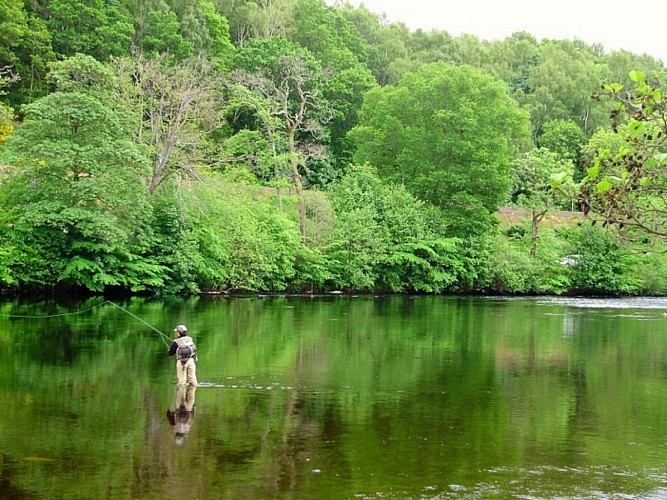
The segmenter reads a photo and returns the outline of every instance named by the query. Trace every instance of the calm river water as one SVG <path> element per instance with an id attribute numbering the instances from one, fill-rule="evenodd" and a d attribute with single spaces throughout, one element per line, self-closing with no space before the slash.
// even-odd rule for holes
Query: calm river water
<path id="1" fill-rule="evenodd" d="M 151 498 L 250 499 L 277 498 L 313 499 L 430 498 L 667 498 L 667 316 L 667 299 L 476 298 L 332 296 L 328 297 L 283 297 L 164 299 L 136 298 L 109 303 L 103 299 L 35 301 L 15 299 L 0 301 L 0 495 L 4 498 Z M 177 391 L 174 359 L 166 357 L 166 338 L 179 323 L 186 323 L 199 348 L 198 389 Z"/>

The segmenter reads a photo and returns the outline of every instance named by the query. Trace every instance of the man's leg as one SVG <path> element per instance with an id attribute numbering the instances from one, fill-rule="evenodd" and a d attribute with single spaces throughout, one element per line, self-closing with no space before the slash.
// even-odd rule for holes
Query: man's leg
<path id="1" fill-rule="evenodd" d="M 196 365 L 194 359 L 190 358 L 186 364 L 187 370 L 187 378 L 191 385 L 197 387 L 198 383 L 196 375 Z"/>
<path id="2" fill-rule="evenodd" d="M 177 368 L 177 372 L 178 384 L 183 386 L 186 384 L 187 380 L 187 363 L 185 364 L 180 361 L 177 361 L 176 364 Z"/>

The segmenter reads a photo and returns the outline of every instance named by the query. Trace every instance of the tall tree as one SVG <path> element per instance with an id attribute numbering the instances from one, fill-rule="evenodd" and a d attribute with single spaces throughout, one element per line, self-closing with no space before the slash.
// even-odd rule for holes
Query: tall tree
<path id="1" fill-rule="evenodd" d="M 572 180 L 573 172 L 573 165 L 571 161 L 546 148 L 539 148 L 528 152 L 514 161 L 512 167 L 512 199 L 514 203 L 529 210 L 531 214 L 531 244 L 530 257 L 534 258 L 537 253 L 537 248 L 539 224 L 550 210 L 560 202 L 572 200 L 574 192 Z"/>
<path id="2" fill-rule="evenodd" d="M 270 152 L 270 166 L 280 211 L 284 210 L 281 193 L 284 165 L 290 160 L 285 145 L 285 121 L 281 119 L 279 103 L 262 92 L 254 90 L 253 86 L 261 88 L 267 88 L 271 85 L 262 79 L 261 75 L 236 72 L 231 75 L 236 80 L 230 82 L 227 89 L 229 94 L 226 109 L 236 117 L 249 113 L 258 125 L 259 131 L 241 130 L 225 141 L 225 149 L 234 156 L 238 156 L 238 151 L 229 150 L 241 143 L 245 145 L 242 149 L 246 166 L 252 165 L 247 153 L 268 148 Z"/>
<path id="3" fill-rule="evenodd" d="M 667 100 L 657 72 L 651 76 L 639 71 L 633 71 L 628 75 L 633 85 L 626 90 L 620 83 L 612 83 L 604 86 L 603 95 L 612 99 L 612 129 L 621 139 L 619 147 L 602 147 L 596 150 L 595 159 L 582 182 L 588 212 L 603 220 L 604 224 L 612 226 L 627 240 L 644 245 L 655 242 L 661 249 L 665 248 L 664 241 L 667 236 L 667 202 Z"/>
<path id="4" fill-rule="evenodd" d="M 202 148 L 206 133 L 215 128 L 220 115 L 219 110 L 220 103 L 218 88 L 220 82 L 210 63 L 202 58 L 188 59 L 177 64 L 169 57 L 163 55 L 148 59 L 140 56 L 132 60 L 118 60 L 116 68 L 123 83 L 121 87 L 123 100 L 129 103 L 137 118 L 138 127 L 135 133 L 137 142 L 149 146 L 152 168 L 147 180 L 148 192 L 152 194 L 168 178 L 176 172 L 196 177 L 196 164 L 203 163 Z"/>
<path id="5" fill-rule="evenodd" d="M 642 71 L 645 75 L 650 75 L 655 71 L 664 71 L 665 67 L 664 63 L 646 54 L 638 55 L 625 50 L 613 51 L 603 56 L 602 60 L 609 70 L 608 79 L 604 83 L 615 82 L 621 84 L 625 89 L 633 87 L 633 83 L 629 76 L 630 71 Z"/>
<path id="6" fill-rule="evenodd" d="M 528 79 L 531 69 L 538 65 L 540 61 L 540 49 L 537 40 L 527 32 L 517 32 L 501 41 L 492 42 L 489 46 L 488 55 L 488 63 L 482 67 L 496 77 L 506 82 L 509 86 L 511 95 L 519 96 L 529 92 Z"/>
<path id="7" fill-rule="evenodd" d="M 357 122 L 357 114 L 362 104 L 364 94 L 376 84 L 373 75 L 363 62 L 366 58 L 366 47 L 355 26 L 343 16 L 339 9 L 325 6 L 321 0 L 300 0 L 295 4 L 294 17 L 294 32 L 292 40 L 309 50 L 318 61 L 327 75 L 322 93 L 331 105 L 333 116 L 327 127 L 330 137 L 331 149 L 335 172 L 320 172 L 319 178 L 326 180 L 334 177 L 350 163 L 352 153 L 350 144 L 345 137 L 347 133 Z"/>
<path id="8" fill-rule="evenodd" d="M 173 56 L 178 59 L 184 59 L 193 55 L 194 51 L 194 44 L 190 41 L 184 38 L 181 32 L 181 25 L 175 13 L 166 6 L 164 9 L 151 11 L 147 14 L 145 24 L 142 31 L 142 37 L 140 41 L 140 46 L 145 53 L 150 56 L 168 54 Z"/>
<path id="9" fill-rule="evenodd" d="M 336 8 L 342 15 L 356 27 L 357 36 L 362 38 L 364 44 L 358 48 L 350 47 L 352 51 L 356 54 L 360 61 L 366 64 L 379 84 L 396 83 L 403 73 L 391 67 L 394 63 L 399 62 L 400 67 L 405 67 L 405 62 L 409 55 L 412 36 L 406 26 L 400 23 L 388 23 L 383 16 L 371 12 L 362 5 L 355 9 L 348 5 L 344 5 Z M 416 47 L 413 51 L 419 51 Z"/>
<path id="10" fill-rule="evenodd" d="M 384 183 L 378 178 L 373 168 L 366 166 L 353 166 L 333 187 L 329 194 L 336 217 L 336 222 L 332 230 L 332 237 L 327 249 L 327 255 L 337 282 L 347 289 L 387 290 L 393 292 L 417 291 L 422 292 L 439 292 L 452 289 L 459 283 L 465 261 L 458 247 L 458 240 L 442 238 L 443 230 L 442 214 L 437 208 L 416 198 L 403 187 Z"/>
<path id="11" fill-rule="evenodd" d="M 543 148 L 547 148 L 551 151 L 559 155 L 562 159 L 569 160 L 575 165 L 575 179 L 580 181 L 583 176 L 583 169 L 580 162 L 580 153 L 581 147 L 585 140 L 584 132 L 573 120 L 554 120 L 544 124 L 541 135 L 537 139 L 537 146 Z"/>
<path id="12" fill-rule="evenodd" d="M 100 94 L 86 82 L 109 75 L 100 64 L 86 56 L 77 56 L 76 60 L 66 60 L 55 67 L 54 71 L 71 75 L 86 74 L 84 78 L 59 86 L 58 90 L 25 107 L 26 120 L 8 140 L 3 160 L 13 166 L 3 183 L 0 199 L 14 230 L 8 237 L 21 254 L 14 269 L 22 282 L 30 287 L 56 283 L 78 286 L 99 292 L 109 286 L 120 286 L 137 290 L 148 285 L 161 283 L 160 266 L 140 257 L 145 250 L 149 231 L 144 222 L 150 211 L 141 181 L 147 167 L 147 159 L 131 139 L 132 124 L 129 113 L 122 112 L 114 99 L 101 99 Z M 79 73 L 74 71 L 79 61 L 88 66 Z"/>
<path id="13" fill-rule="evenodd" d="M 48 7 L 49 13 L 48 26 L 53 38 L 53 46 L 55 51 L 62 56 L 72 56 L 77 53 L 83 53 L 92 56 L 101 61 L 106 60 L 113 56 L 123 56 L 129 53 L 132 38 L 134 34 L 134 28 L 129 18 L 129 14 L 119 0 L 52 0 Z"/>
<path id="14" fill-rule="evenodd" d="M 299 202 L 299 217 L 302 237 L 306 239 L 306 208 L 303 194 L 304 178 L 303 172 L 308 166 L 307 161 L 326 156 L 326 152 L 321 142 L 322 125 L 330 119 L 331 114 L 327 103 L 322 94 L 325 76 L 316 60 L 308 51 L 284 39 L 266 39 L 254 41 L 248 44 L 238 53 L 236 66 L 241 70 L 237 75 L 238 80 L 261 94 L 273 104 L 271 114 L 280 118 L 284 124 L 284 129 L 290 161 L 292 180 L 295 186 Z"/>
<path id="15" fill-rule="evenodd" d="M 463 64 L 467 64 L 479 68 L 483 67 L 489 60 L 489 43 L 481 40 L 476 36 L 469 34 L 464 34 L 453 39 L 453 51 L 454 63 Z"/>
<path id="16" fill-rule="evenodd" d="M 234 42 L 241 46 L 251 39 L 256 38 L 288 37 L 293 27 L 293 12 L 295 0 L 215 0 L 215 4 L 219 11 L 229 20 L 231 37 Z"/>
<path id="17" fill-rule="evenodd" d="M 380 175 L 393 182 L 403 184 L 415 195 L 443 208 L 449 217 L 451 231 L 457 234 L 477 233 L 492 223 L 492 214 L 509 194 L 511 162 L 518 147 L 528 139 L 528 118 L 508 95 L 503 84 L 478 70 L 468 67 L 456 67 L 434 62 L 404 76 L 399 85 L 373 89 L 366 96 L 360 116 L 360 125 L 350 132 L 357 145 L 356 162 L 368 162 L 377 167 Z"/>
<path id="18" fill-rule="evenodd" d="M 599 89 L 601 84 L 608 79 L 608 68 L 601 62 L 595 46 L 589 46 L 577 41 L 549 41 L 541 44 L 539 63 L 529 68 L 526 91 L 515 95 L 521 105 L 530 111 L 534 137 L 539 136 L 545 123 L 556 119 L 572 120 L 582 129 L 587 138 L 606 121 L 606 113 L 603 107 L 591 100 L 591 94 Z"/>
<path id="19" fill-rule="evenodd" d="M 217 11 L 211 0 L 165 0 L 178 19 L 179 25 L 179 32 L 185 40 L 191 44 L 194 54 L 207 56 L 220 62 L 224 68 L 232 57 L 234 49 L 230 39 L 229 25 L 227 19 Z"/>
<path id="20" fill-rule="evenodd" d="M 16 107 L 46 93 L 45 81 L 48 63 L 55 58 L 51 46 L 51 36 L 43 20 L 37 15 L 26 8 L 23 0 L 6 0 L 0 8 L 0 38 L 0 71 L 4 77 L 11 76 L 7 92 L 7 102 Z"/>

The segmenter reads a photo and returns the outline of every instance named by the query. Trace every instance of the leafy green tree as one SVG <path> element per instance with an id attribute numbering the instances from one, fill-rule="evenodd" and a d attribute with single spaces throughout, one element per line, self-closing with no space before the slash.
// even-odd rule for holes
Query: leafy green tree
<path id="1" fill-rule="evenodd" d="M 353 64 L 353 66 L 336 71 L 326 78 L 323 89 L 323 96 L 330 105 L 331 115 L 327 128 L 332 158 L 335 171 L 330 173 L 326 172 L 318 177 L 327 180 L 336 178 L 347 166 L 351 161 L 354 151 L 354 147 L 347 135 L 350 130 L 358 123 L 358 114 L 361 108 L 364 96 L 370 89 L 375 87 L 376 83 L 369 70 L 359 63 Z M 319 184 L 326 184 L 326 182 L 319 182 Z"/>
<path id="2" fill-rule="evenodd" d="M 643 296 L 667 296 L 667 256 L 663 253 L 650 253 L 635 255 L 636 262 L 631 274 L 639 281 L 638 288 L 638 293 Z"/>
<path id="3" fill-rule="evenodd" d="M 537 139 L 537 145 L 541 148 L 546 148 L 559 155 L 560 158 L 571 161 L 575 168 L 575 180 L 580 180 L 583 176 L 583 169 L 580 158 L 580 150 L 586 139 L 582 130 L 573 120 L 554 120 L 544 124 L 541 135 Z"/>
<path id="4" fill-rule="evenodd" d="M 134 32 L 134 28 L 129 18 L 128 13 L 121 2 L 117 0 L 104 1 L 100 0 L 52 0 L 48 6 L 49 15 L 48 26 L 53 39 L 53 47 L 56 53 L 65 56 L 72 56 L 77 53 L 82 53 L 90 55 L 101 61 L 107 60 L 112 56 L 123 56 L 128 54 Z"/>
<path id="5" fill-rule="evenodd" d="M 234 49 L 230 39 L 229 26 L 227 19 L 217 11 L 211 0 L 191 0 L 183 1 L 166 0 L 166 3 L 175 14 L 179 24 L 179 32 L 185 40 L 191 44 L 194 54 L 202 54 L 220 62 L 222 68 L 226 67 L 233 55 Z"/>
<path id="6" fill-rule="evenodd" d="M 405 42 L 407 52 L 405 55 L 396 57 L 390 61 L 386 70 L 388 79 L 387 82 L 393 85 L 399 84 L 401 78 L 407 73 L 416 71 L 422 65 L 437 62 L 443 62 L 452 64 L 459 59 L 456 53 L 456 45 L 453 37 L 446 31 L 433 30 L 428 32 L 418 29 L 414 33 L 410 33 Z"/>
<path id="7" fill-rule="evenodd" d="M 402 75 L 396 71 L 398 61 L 403 61 L 409 58 L 409 51 L 406 45 L 410 42 L 410 34 L 405 25 L 401 24 L 392 23 L 387 25 L 379 26 L 376 32 L 373 43 L 368 46 L 368 66 L 375 76 L 378 83 L 382 85 L 390 83 L 397 83 Z"/>
<path id="8" fill-rule="evenodd" d="M 594 166 L 599 156 L 603 156 L 607 157 L 613 153 L 621 150 L 625 145 L 625 141 L 621 135 L 607 128 L 601 128 L 593 134 L 587 142 L 581 146 L 581 163 L 585 178 L 588 174 L 588 170 Z M 595 172 L 595 169 L 590 172 Z"/>
<path id="9" fill-rule="evenodd" d="M 236 44 L 241 46 L 251 39 L 258 38 L 272 38 L 277 37 L 288 38 L 293 29 L 294 14 L 293 16 L 295 0 L 215 0 L 215 5 L 219 12 L 229 20 L 231 38 Z"/>
<path id="10" fill-rule="evenodd" d="M 27 27 L 26 13 L 24 9 L 24 4 L 23 0 L 6 0 L 0 9 L 0 29 L 2 30 L 3 36 L 0 42 L 0 61 L 4 63 L 3 66 L 9 63 L 15 62 L 16 58 L 15 51 L 17 42 L 23 38 Z"/>
<path id="11" fill-rule="evenodd" d="M 551 294 L 559 295 L 567 292 L 571 289 L 570 269 L 559 262 L 572 250 L 554 229 L 544 228 L 540 237 L 543 243 L 538 246 L 536 257 L 531 258 L 528 251 L 530 240 L 518 234 L 518 237 L 509 237 L 499 232 L 486 234 L 482 237 L 466 242 L 466 256 L 475 262 L 474 269 L 475 273 L 467 289 L 479 293 L 524 294 Z"/>
<path id="12" fill-rule="evenodd" d="M 601 61 L 595 47 L 590 47 L 579 41 L 551 41 L 542 43 L 540 48 L 539 63 L 528 69 L 527 90 L 516 96 L 521 105 L 530 111 L 534 137 L 539 136 L 545 123 L 555 120 L 574 120 L 588 138 L 599 126 L 606 122 L 605 110 L 589 97 L 608 79 L 608 69 Z"/>
<path id="13" fill-rule="evenodd" d="M 612 99 L 612 129 L 622 141 L 619 147 L 617 141 L 610 147 L 597 149 L 593 165 L 587 171 L 587 175 L 582 181 L 587 211 L 602 220 L 604 224 L 614 226 L 624 238 L 641 245 L 657 244 L 660 249 L 664 248 L 664 239 L 667 235 L 667 218 L 665 218 L 667 186 L 665 173 L 667 168 L 667 131 L 665 116 L 667 100 L 662 89 L 658 73 L 650 77 L 639 71 L 632 71 L 629 76 L 634 85 L 626 91 L 620 83 L 605 84 L 602 94 Z"/>
<path id="14" fill-rule="evenodd" d="M 574 186 L 572 182 L 573 168 L 572 162 L 568 159 L 564 159 L 547 148 L 539 148 L 528 152 L 514 161 L 512 167 L 512 199 L 514 203 L 531 211 L 531 242 L 530 257 L 535 259 L 537 252 L 537 247 L 539 224 L 550 209 L 560 202 L 573 200 Z"/>
<path id="15" fill-rule="evenodd" d="M 383 183 L 372 168 L 355 166 L 334 187 L 330 195 L 336 218 L 331 240 L 326 251 L 336 283 L 346 289 L 365 290 L 437 292 L 456 290 L 469 264 L 463 256 L 459 239 L 446 239 L 442 232 L 443 222 L 439 210 L 417 199 L 401 186 L 394 186 Z"/>
<path id="16" fill-rule="evenodd" d="M 501 41 L 492 42 L 488 49 L 488 61 L 482 68 L 508 84 L 511 95 L 519 97 L 529 91 L 528 80 L 531 69 L 540 63 L 540 48 L 536 39 L 527 32 L 517 32 Z"/>
<path id="17" fill-rule="evenodd" d="M 268 184 L 272 183 L 274 178 L 279 178 L 275 175 L 278 165 L 278 157 L 272 155 L 274 145 L 270 141 L 261 131 L 243 129 L 225 140 L 221 148 L 221 163 L 225 165 L 225 170 L 236 168 L 246 168 L 257 177 Z"/>
<path id="18" fill-rule="evenodd" d="M 226 18 L 216 11 L 212 2 L 205 0 L 201 0 L 201 11 L 203 15 L 203 25 L 205 26 L 208 36 L 202 38 L 200 45 L 195 47 L 203 51 L 212 58 L 221 62 L 222 69 L 228 69 L 235 50 L 231 42 L 230 35 L 229 24 Z"/>
<path id="19" fill-rule="evenodd" d="M 453 62 L 454 38 L 447 31 L 437 30 L 425 31 L 421 29 L 417 29 L 407 41 L 407 47 L 410 54 L 416 59 L 423 63 L 442 62 Z"/>
<path id="20" fill-rule="evenodd" d="M 246 186 L 242 189 L 214 175 L 206 177 L 206 182 L 194 184 L 178 183 L 170 187 L 171 199 L 182 199 L 182 208 L 180 212 L 182 222 L 176 234 L 177 240 L 188 247 L 189 259 L 183 259 L 178 248 L 165 251 L 179 263 L 179 267 L 199 289 L 211 291 L 284 291 L 297 276 L 297 258 L 307 255 L 301 249 L 300 236 L 298 226 L 289 215 L 278 210 L 270 197 L 263 194 L 258 186 Z"/>
<path id="21" fill-rule="evenodd" d="M 90 55 L 76 54 L 76 55 L 53 64 L 47 79 L 51 86 L 60 92 L 81 92 L 93 95 L 100 100 L 106 100 L 116 89 L 118 82 L 110 68 L 102 64 Z M 109 103 L 110 107 L 115 105 L 123 109 L 123 103 L 119 103 L 112 99 Z"/>
<path id="22" fill-rule="evenodd" d="M 215 6 L 229 22 L 230 32 L 230 39 L 234 45 L 242 45 L 251 36 L 250 33 L 249 19 L 254 8 L 256 8 L 256 4 L 243 0 L 229 0 L 225 1 L 217 0 L 214 3 Z"/>
<path id="23" fill-rule="evenodd" d="M 411 50 L 408 46 L 412 36 L 405 25 L 398 23 L 388 23 L 384 15 L 371 12 L 362 4 L 358 8 L 354 8 L 348 4 L 337 4 L 335 9 L 344 18 L 355 27 L 356 38 L 361 38 L 361 44 L 347 45 L 359 61 L 365 64 L 372 73 L 376 81 L 381 84 L 396 83 L 402 75 L 402 71 L 397 71 L 392 66 L 397 62 L 400 69 L 410 65 L 405 63 L 410 56 Z"/>
<path id="24" fill-rule="evenodd" d="M 364 43 L 355 26 L 342 15 L 338 9 L 326 6 L 321 0 L 299 0 L 295 3 L 294 14 L 294 32 L 289 39 L 308 49 L 325 67 L 333 70 L 348 67 L 365 58 L 364 52 L 366 48 Z"/>
<path id="25" fill-rule="evenodd" d="M 334 5 L 338 12 L 346 19 L 353 24 L 358 34 L 367 46 L 376 42 L 377 31 L 383 23 L 382 15 L 372 12 L 362 4 L 356 8 L 348 3 L 343 3 Z"/>
<path id="26" fill-rule="evenodd" d="M 0 6 L 0 31 L 3 35 L 0 39 L 0 69 L 11 73 L 1 75 L 8 78 L 8 93 L 7 102 L 16 108 L 21 104 L 44 94 L 46 90 L 44 78 L 47 72 L 47 64 L 55 58 L 51 46 L 51 37 L 43 20 L 26 8 L 23 0 L 8 0 Z"/>
<path id="27" fill-rule="evenodd" d="M 479 68 L 483 67 L 489 60 L 489 43 L 481 40 L 477 36 L 469 34 L 464 34 L 453 39 L 453 59 L 455 64 L 464 64 Z"/>
<path id="28" fill-rule="evenodd" d="M 102 101 L 80 83 L 63 88 L 25 107 L 26 120 L 8 140 L 3 160 L 12 166 L 2 186 L 1 201 L 15 230 L 8 236 L 20 255 L 13 266 L 22 283 L 27 286 L 68 285 L 100 292 L 108 287 L 120 287 L 135 290 L 162 284 L 164 269 L 149 256 L 150 229 L 143 223 L 150 210 L 141 180 L 147 169 L 146 156 L 132 141 L 132 123 L 128 120 L 129 114 L 114 110 L 109 100 Z M 105 74 L 101 65 L 98 74 Z"/>
<path id="29" fill-rule="evenodd" d="M 194 54 L 194 44 L 190 41 L 185 39 L 181 32 L 181 25 L 175 13 L 168 8 L 164 10 L 158 10 L 152 11 L 147 14 L 145 24 L 142 31 L 142 37 L 140 43 L 143 50 L 147 55 L 152 56 L 160 54 L 168 54 L 173 56 L 178 59 L 184 59 Z"/>
<path id="30" fill-rule="evenodd" d="M 288 168 L 290 159 L 286 144 L 285 122 L 280 117 L 280 109 L 277 102 L 262 93 L 242 83 L 250 78 L 262 88 L 263 77 L 259 75 L 252 76 L 244 73 L 235 73 L 231 76 L 238 79 L 240 83 L 230 83 L 227 87 L 228 94 L 226 110 L 236 118 L 248 112 L 256 123 L 259 130 L 242 129 L 224 141 L 223 148 L 223 153 L 226 157 L 230 155 L 243 160 L 245 165 L 262 179 L 262 172 L 271 174 L 265 176 L 269 184 L 275 187 L 279 208 L 283 210 L 282 194 L 283 180 L 289 176 Z"/>
<path id="31" fill-rule="evenodd" d="M 227 70 L 235 49 L 230 38 L 230 27 L 226 18 L 211 0 L 190 0 L 182 1 L 160 0 L 125 0 L 134 21 L 135 29 L 133 44 L 147 55 L 163 54 L 168 53 L 180 60 L 195 55 L 202 55 L 215 61 L 220 69 Z"/>
<path id="32" fill-rule="evenodd" d="M 479 238 L 472 240 L 468 250 L 469 256 L 476 261 L 474 278 L 470 288 L 476 292 L 508 294 L 524 294 L 531 291 L 533 259 L 528 256 L 524 249 L 515 247 L 508 239 L 497 233 L 490 232 Z"/>
<path id="33" fill-rule="evenodd" d="M 355 158 L 358 162 L 368 162 L 377 167 L 379 175 L 390 182 L 403 184 L 416 196 L 443 208 L 447 217 L 451 234 L 460 235 L 479 233 L 492 224 L 492 214 L 509 195 L 511 162 L 518 148 L 528 138 L 528 119 L 508 95 L 502 83 L 470 67 L 456 67 L 436 63 L 424 66 L 414 73 L 406 74 L 398 86 L 373 89 L 367 94 L 360 116 L 360 124 L 350 132 L 357 146 Z"/>
<path id="34" fill-rule="evenodd" d="M 605 83 L 612 82 L 617 82 L 625 88 L 630 88 L 634 85 L 629 76 L 631 71 L 640 71 L 647 75 L 651 75 L 654 72 L 664 71 L 665 67 L 664 63 L 646 54 L 638 55 L 625 50 L 613 51 L 603 56 L 602 60 L 609 70 L 608 78 Z"/>
<path id="35" fill-rule="evenodd" d="M 634 293 L 639 285 L 638 280 L 630 274 L 634 264 L 634 256 L 619 245 L 614 235 L 600 227 L 585 223 L 574 235 L 572 243 L 571 254 L 576 255 L 576 264 L 571 266 L 572 276 L 572 287 L 581 292 L 597 294 L 610 294 L 614 295 Z"/>
<path id="36" fill-rule="evenodd" d="M 333 116 L 327 127 L 335 167 L 340 170 L 350 162 L 352 152 L 350 144 L 345 137 L 347 133 L 357 122 L 357 114 L 362 104 L 364 94 L 375 85 L 375 78 L 363 62 L 366 58 L 366 47 L 355 26 L 343 16 L 339 9 L 325 6 L 320 0 L 300 0 L 295 4 L 294 17 L 294 31 L 292 40 L 309 50 L 319 62 L 326 75 L 323 96 L 329 102 Z M 330 173 L 326 176 L 320 175 L 319 177 L 335 177 L 336 173 Z"/>

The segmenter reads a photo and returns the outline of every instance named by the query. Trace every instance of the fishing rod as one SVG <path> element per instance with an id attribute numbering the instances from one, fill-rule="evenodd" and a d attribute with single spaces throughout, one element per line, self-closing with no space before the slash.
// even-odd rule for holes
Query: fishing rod
<path id="1" fill-rule="evenodd" d="M 156 332 L 161 335 L 161 339 L 167 347 L 170 347 L 170 343 L 171 343 L 172 339 L 164 333 L 139 317 L 122 307 L 109 300 L 107 300 L 101 304 L 108 303 L 118 308 L 124 312 L 128 314 L 144 324 Z M 166 338 L 169 342 L 166 342 L 165 340 Z"/>
<path id="2" fill-rule="evenodd" d="M 106 300 L 102 302 L 84 310 L 67 313 L 63 313 L 48 315 L 42 315 L 38 316 L 34 315 L 9 315 L 1 314 L 0 316 L 10 318 L 40 319 L 55 318 L 55 317 L 68 316 L 82 314 L 90 311 L 107 303 L 112 305 L 131 316 L 161 335 L 161 339 L 166 346 L 169 347 L 172 340 L 170 337 L 141 318 L 115 303 L 109 300 Z"/>

